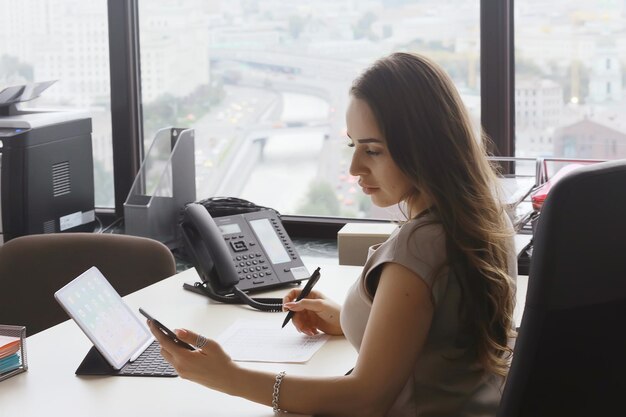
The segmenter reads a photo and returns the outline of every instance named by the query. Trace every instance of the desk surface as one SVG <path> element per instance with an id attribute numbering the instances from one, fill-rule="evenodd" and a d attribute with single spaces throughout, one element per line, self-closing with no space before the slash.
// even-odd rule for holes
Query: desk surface
<path id="1" fill-rule="evenodd" d="M 0 417 L 33 416 L 51 415 L 108 417 L 149 415 L 153 417 L 178 415 L 191 416 L 273 416 L 271 408 L 217 392 L 178 378 L 122 377 L 77 377 L 74 372 L 91 346 L 90 342 L 73 321 L 67 321 L 26 339 L 28 371 L 0 382 Z M 171 328 L 184 327 L 195 330 L 209 337 L 215 338 L 240 317 L 274 321 L 278 327 L 284 318 L 283 313 L 261 313 L 243 306 L 215 304 L 205 297 L 182 289 L 183 283 L 197 281 L 195 270 L 188 270 L 125 297 L 125 300 L 135 312 L 141 305 Z M 356 352 L 343 337 L 333 337 L 305 364 L 247 363 L 246 366 L 276 372 L 284 370 L 289 374 L 320 376 L 342 375 L 353 366 L 356 360 Z M 322 276 L 316 288 L 340 303 L 348 288 L 358 276 L 362 267 L 342 266 L 324 263 L 321 267 Z M 518 288 L 518 305 L 515 318 L 520 319 L 526 288 L 526 277 L 520 277 Z M 269 292 L 267 296 L 282 296 L 287 290 Z M 304 260 L 310 268 L 315 265 Z"/>

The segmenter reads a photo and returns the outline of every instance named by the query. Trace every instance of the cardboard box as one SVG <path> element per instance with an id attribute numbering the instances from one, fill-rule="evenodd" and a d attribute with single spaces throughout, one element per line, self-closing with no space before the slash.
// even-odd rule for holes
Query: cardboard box
<path id="1" fill-rule="evenodd" d="M 346 223 L 338 233 L 338 252 L 340 265 L 352 265 L 361 266 L 365 264 L 367 257 L 369 247 L 378 243 L 384 242 L 398 226 L 396 223 Z"/>

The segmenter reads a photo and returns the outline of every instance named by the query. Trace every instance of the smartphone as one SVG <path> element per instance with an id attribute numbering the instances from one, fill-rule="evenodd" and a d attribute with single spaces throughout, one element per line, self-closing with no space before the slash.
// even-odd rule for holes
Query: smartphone
<path id="1" fill-rule="evenodd" d="M 155 319 L 143 309 L 139 307 L 139 312 L 149 320 L 153 322 L 161 331 L 164 334 L 180 346 L 185 348 L 189 350 L 195 350 L 195 347 L 181 340 L 177 337 L 175 333 L 168 328 L 159 321 Z"/>

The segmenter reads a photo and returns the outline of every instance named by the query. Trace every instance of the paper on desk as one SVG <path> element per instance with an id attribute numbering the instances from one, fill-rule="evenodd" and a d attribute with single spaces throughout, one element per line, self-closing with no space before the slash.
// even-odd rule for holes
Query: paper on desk
<path id="1" fill-rule="evenodd" d="M 236 361 L 261 362 L 302 363 L 308 361 L 313 355 L 330 337 L 325 334 L 320 334 L 313 336 L 309 336 L 299 333 L 292 325 L 282 328 L 279 322 L 272 322 L 242 319 L 237 321 L 223 333 L 217 339 L 228 354 Z"/>
<path id="2" fill-rule="evenodd" d="M 0 335 L 0 359 L 4 358 L 11 355 L 15 353 L 19 350 L 20 346 L 20 338 Z"/>

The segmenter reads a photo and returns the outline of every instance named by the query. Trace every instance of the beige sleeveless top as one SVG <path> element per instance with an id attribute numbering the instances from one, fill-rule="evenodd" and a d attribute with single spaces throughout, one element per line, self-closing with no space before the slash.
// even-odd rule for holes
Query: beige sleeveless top
<path id="1" fill-rule="evenodd" d="M 464 348 L 469 341 L 459 343 L 460 325 L 458 311 L 461 298 L 461 290 L 454 273 L 446 267 L 440 268 L 446 260 L 445 238 L 442 226 L 436 222 L 436 216 L 430 213 L 417 219 L 409 221 L 396 230 L 386 242 L 371 247 L 362 274 L 349 291 L 340 315 L 341 326 L 347 339 L 359 351 L 372 305 L 372 281 L 376 282 L 381 270 L 380 266 L 387 262 L 398 263 L 413 271 L 424 280 L 431 290 L 435 310 L 429 334 L 411 376 L 387 415 L 393 417 L 416 416 L 423 417 L 446 416 L 494 416 L 500 400 L 503 382 L 500 377 L 486 374 Z M 517 263 L 512 240 L 509 272 L 515 280 L 517 274 Z"/>

